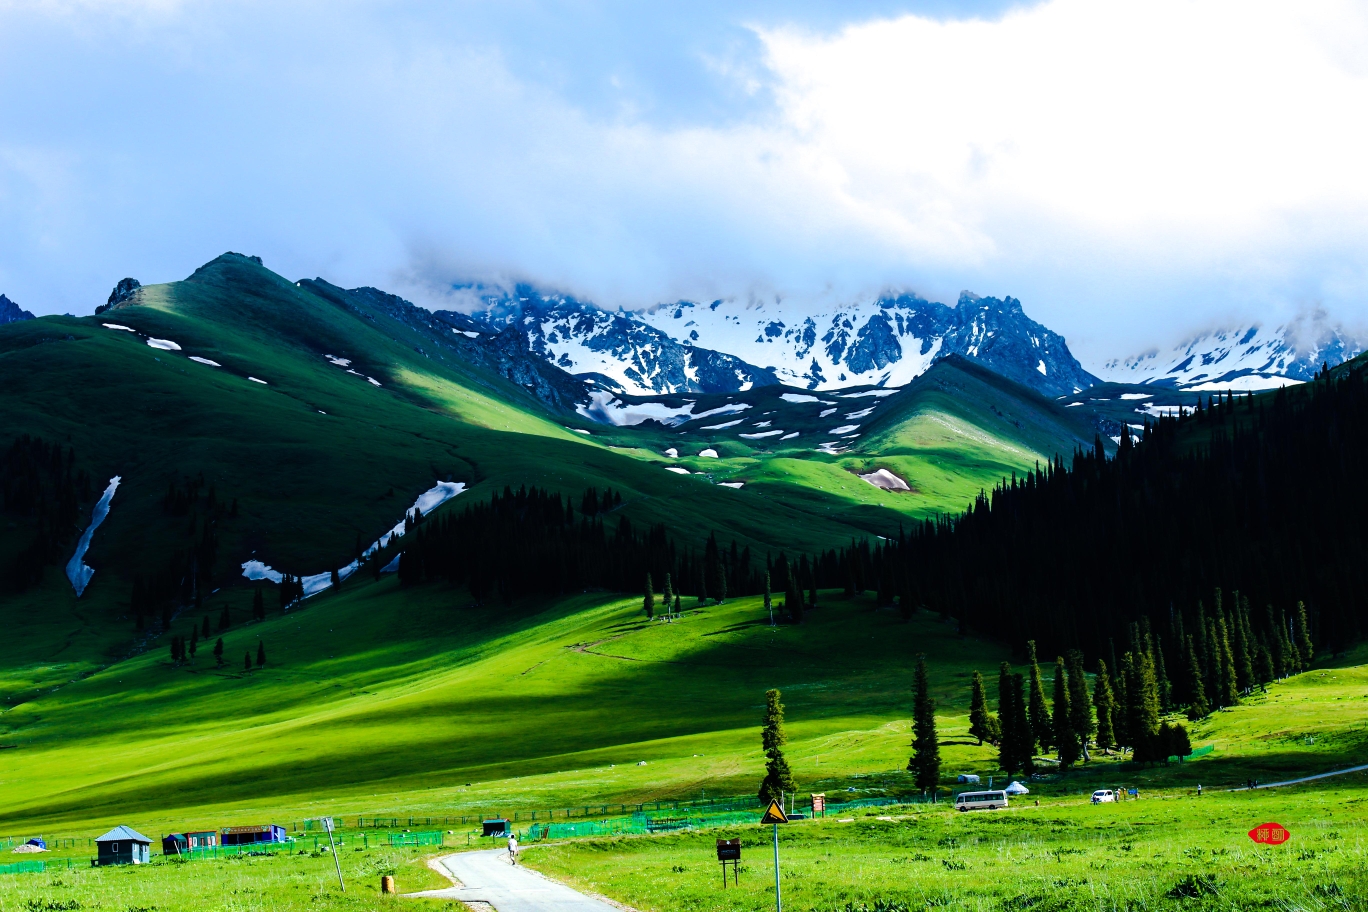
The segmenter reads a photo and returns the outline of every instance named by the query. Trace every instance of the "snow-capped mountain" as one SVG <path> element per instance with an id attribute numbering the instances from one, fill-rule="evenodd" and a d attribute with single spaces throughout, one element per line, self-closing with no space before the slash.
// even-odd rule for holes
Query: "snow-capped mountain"
<path id="1" fill-rule="evenodd" d="M 738 357 L 674 338 L 671 334 L 642 321 L 637 314 L 607 311 L 565 295 L 544 295 L 527 286 L 518 286 L 512 295 L 492 295 L 485 298 L 483 310 L 473 315 L 491 327 L 514 326 L 524 333 L 532 350 L 557 366 L 611 390 L 635 395 L 736 392 L 778 383 L 773 371 L 750 364 Z M 444 311 L 438 315 L 453 322 L 466 315 Z"/>
<path id="2" fill-rule="evenodd" d="M 954 307 L 903 294 L 806 314 L 782 305 L 744 305 L 723 300 L 706 305 L 682 302 L 639 314 L 641 320 L 695 344 L 729 352 L 749 362 L 773 367 L 777 377 L 786 384 L 822 390 L 858 385 L 902 386 L 926 371 L 936 361 L 954 352 L 1050 396 L 1068 394 L 1099 382 L 1070 353 L 1063 337 L 1026 316 L 1018 299 L 980 297 L 964 291 Z"/>
<path id="3" fill-rule="evenodd" d="M 1322 364 L 1336 365 L 1365 351 L 1364 340 L 1351 337 L 1345 330 L 1328 324 L 1323 313 L 1304 316 L 1269 331 L 1258 324 L 1233 329 L 1206 332 L 1168 350 L 1155 349 L 1132 357 L 1107 361 L 1097 372 L 1105 379 L 1116 382 L 1163 385 L 1197 391 L 1260 390 L 1310 380 Z"/>
<path id="4" fill-rule="evenodd" d="M 5 295 L 0 293 L 0 324 L 35 319 L 34 314 L 22 309 Z"/>
<path id="5" fill-rule="evenodd" d="M 716 301 L 708 305 L 685 301 L 639 311 L 610 312 L 564 295 L 544 295 L 525 285 L 511 293 L 484 294 L 474 318 L 496 327 L 515 323 L 526 333 L 530 348 L 564 369 L 623 392 L 640 395 L 685 392 L 733 392 L 778 382 L 822 391 L 856 385 L 904 386 L 939 359 L 955 352 L 1051 396 L 1065 395 L 1099 382 L 1071 354 L 1061 336 L 1027 317 L 1016 299 L 981 298 L 966 292 L 954 308 L 905 293 L 836 308 L 803 312 L 789 305 Z"/>

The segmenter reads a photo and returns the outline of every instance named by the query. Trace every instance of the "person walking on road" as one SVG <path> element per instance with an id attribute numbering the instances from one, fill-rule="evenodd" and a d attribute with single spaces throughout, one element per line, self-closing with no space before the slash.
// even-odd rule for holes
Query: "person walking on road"
<path id="1" fill-rule="evenodd" d="M 515 834 L 510 833 L 508 840 L 508 849 L 510 860 L 510 864 L 516 865 L 517 859 L 518 842 Z"/>

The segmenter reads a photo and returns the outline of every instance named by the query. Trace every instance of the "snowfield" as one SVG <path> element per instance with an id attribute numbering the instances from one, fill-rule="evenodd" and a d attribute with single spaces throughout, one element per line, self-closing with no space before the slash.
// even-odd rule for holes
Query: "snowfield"
<path id="1" fill-rule="evenodd" d="M 211 367 L 218 368 L 222 366 L 218 362 L 198 356 L 190 356 L 189 360 Z"/>
<path id="2" fill-rule="evenodd" d="M 182 350 L 180 345 L 170 340 L 153 338 L 149 337 L 146 341 L 147 345 L 155 349 L 167 351 L 180 351 Z"/>
<path id="3" fill-rule="evenodd" d="M 113 330 L 131 332 L 137 332 L 132 328 L 124 325 L 111 323 L 104 323 L 101 325 L 105 328 Z"/>
<path id="4" fill-rule="evenodd" d="M 406 510 L 402 520 L 363 551 L 363 557 L 367 557 L 384 547 L 395 537 L 403 537 L 407 520 L 415 515 L 415 510 L 421 511 L 424 517 L 465 490 L 465 484 L 460 482 L 437 482 L 434 487 L 420 494 L 413 506 Z M 243 576 L 250 580 L 267 580 L 279 584 L 283 578 L 283 573 L 258 560 L 250 560 L 242 563 Z M 331 571 L 301 577 L 305 598 L 314 595 L 331 587 Z M 339 580 L 345 580 L 361 566 L 357 560 L 338 569 Z M 381 572 L 392 572 L 397 566 L 397 557 Z"/>
<path id="5" fill-rule="evenodd" d="M 92 512 L 91 522 L 80 537 L 75 553 L 66 566 L 66 574 L 75 591 L 77 598 L 82 596 L 94 573 L 94 569 L 84 563 L 83 559 L 90 545 L 93 535 L 108 515 L 112 499 L 121 481 L 121 475 L 111 478 L 105 491 Z"/>
<path id="6" fill-rule="evenodd" d="M 910 491 L 910 486 L 902 479 L 886 469 L 879 469 L 872 473 L 860 475 L 859 477 L 874 486 L 885 490 L 896 491 Z"/>

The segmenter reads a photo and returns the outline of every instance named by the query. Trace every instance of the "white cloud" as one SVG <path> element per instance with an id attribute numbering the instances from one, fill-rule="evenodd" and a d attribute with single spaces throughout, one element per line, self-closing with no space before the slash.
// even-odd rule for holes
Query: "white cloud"
<path id="1" fill-rule="evenodd" d="M 1307 304 L 1353 315 L 1368 285 L 1368 177 L 1360 163 L 1368 126 L 1368 25 L 1358 4 L 1055 1 L 988 19 L 890 18 L 819 32 L 756 18 L 756 44 L 693 52 L 697 71 L 731 83 L 736 105 L 716 115 L 669 116 L 672 102 L 617 65 L 557 60 L 518 44 L 509 22 L 485 29 L 478 5 L 269 4 L 245 1 L 231 4 L 126 3 L 0 6 L 0 289 L 31 310 L 88 312 L 124 274 L 147 282 L 178 278 L 226 248 L 257 254 L 291 278 L 314 274 L 438 301 L 452 280 L 527 278 L 616 305 L 739 294 L 801 302 L 907 285 L 944 300 L 962 288 L 1021 297 L 1030 313 L 1100 354 L 1120 355 L 1235 315 L 1274 319 Z"/>

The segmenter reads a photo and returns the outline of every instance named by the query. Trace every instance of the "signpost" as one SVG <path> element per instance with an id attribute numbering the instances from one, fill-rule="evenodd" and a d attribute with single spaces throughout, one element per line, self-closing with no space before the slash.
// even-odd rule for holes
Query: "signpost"
<path id="1" fill-rule="evenodd" d="M 813 817 L 825 817 L 825 809 L 826 797 L 824 793 L 813 793 L 811 796 L 811 807 Z"/>
<path id="2" fill-rule="evenodd" d="M 783 809 L 781 802 L 773 799 L 761 819 L 761 824 L 769 823 L 773 824 L 773 839 L 775 866 L 776 898 L 776 912 L 782 912 L 779 855 L 778 827 L 779 823 L 788 823 L 788 818 Z"/>
<path id="3" fill-rule="evenodd" d="M 722 880 L 725 890 L 726 882 L 726 868 L 729 861 L 733 866 L 734 880 L 739 886 L 739 864 L 741 853 L 741 839 L 724 840 L 720 838 L 717 842 L 717 856 L 722 868 Z"/>
<path id="4" fill-rule="evenodd" d="M 330 816 L 322 818 L 324 827 L 328 834 L 331 848 L 334 859 L 340 886 L 342 891 L 345 892 L 345 885 L 340 868 L 340 862 L 338 858 L 336 846 L 333 835 L 334 831 L 334 819 Z"/>
<path id="5" fill-rule="evenodd" d="M 1253 842 L 1261 844 L 1278 845 L 1288 842 L 1291 834 L 1286 828 L 1275 822 L 1270 822 L 1258 826 L 1247 833 Z"/>

